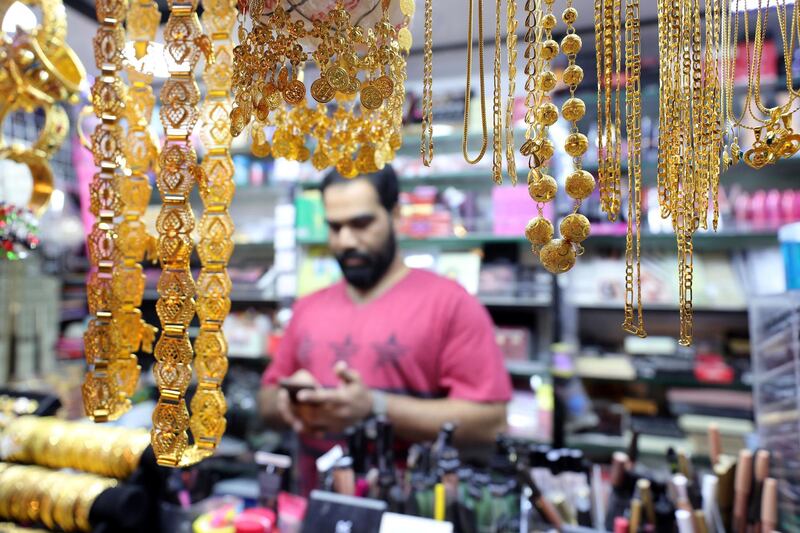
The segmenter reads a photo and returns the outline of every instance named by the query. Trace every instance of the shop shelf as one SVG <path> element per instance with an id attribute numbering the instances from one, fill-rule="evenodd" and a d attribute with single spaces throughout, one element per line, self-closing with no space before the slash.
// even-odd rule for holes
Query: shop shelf
<path id="1" fill-rule="evenodd" d="M 515 297 L 489 296 L 479 295 L 478 298 L 486 307 L 507 308 L 549 308 L 552 304 L 551 298 L 547 297 Z"/>
<path id="2" fill-rule="evenodd" d="M 548 373 L 548 367 L 544 362 L 535 360 L 521 361 L 516 361 L 506 360 L 505 365 L 507 370 L 512 376 L 521 377 L 530 377 L 536 375 L 543 375 Z"/>
<path id="3" fill-rule="evenodd" d="M 583 303 L 578 303 L 573 306 L 580 310 L 605 311 L 622 312 L 624 305 L 622 302 L 615 303 L 601 302 L 594 302 L 592 303 L 587 302 Z M 693 307 L 693 312 L 700 313 L 747 313 L 747 307 L 726 307 L 723 305 L 718 307 Z M 680 310 L 675 304 L 650 304 L 644 306 L 644 312 L 677 312 Z"/>

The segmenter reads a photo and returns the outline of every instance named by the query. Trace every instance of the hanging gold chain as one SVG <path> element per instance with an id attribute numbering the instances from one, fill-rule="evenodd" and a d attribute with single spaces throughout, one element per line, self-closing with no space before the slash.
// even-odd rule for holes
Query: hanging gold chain
<path id="1" fill-rule="evenodd" d="M 82 388 L 85 414 L 98 423 L 115 419 L 128 410 L 131 405 L 127 393 L 137 370 L 136 359 L 123 349 L 119 328 L 121 324 L 114 319 L 119 317 L 121 290 L 117 273 L 120 265 L 120 252 L 117 240 L 118 230 L 116 220 L 122 213 L 119 190 L 119 183 L 124 173 L 123 133 L 120 122 L 125 112 L 126 90 L 120 75 L 123 68 L 124 22 L 127 15 L 127 4 L 110 0 L 100 0 L 95 4 L 99 25 L 94 43 L 96 63 L 101 72 L 93 84 L 91 98 L 95 114 L 100 120 L 92 136 L 92 148 L 95 164 L 99 167 L 90 186 L 90 210 L 96 218 L 87 240 L 87 244 L 91 270 L 87 278 L 87 299 L 91 319 L 84 337 L 86 359 L 88 368 Z"/>
<path id="2" fill-rule="evenodd" d="M 507 0 L 507 38 L 508 86 L 508 93 L 506 105 L 505 120 L 505 144 L 507 171 L 511 180 L 512 184 L 516 185 L 517 181 L 517 174 L 515 150 L 514 129 L 513 117 L 514 113 L 516 93 L 517 59 L 517 35 L 516 0 Z"/>
<path id="3" fill-rule="evenodd" d="M 502 139 L 503 127 L 502 121 L 503 117 L 502 112 L 501 61 L 501 44 L 502 40 L 501 31 L 501 16 L 502 0 L 496 0 L 495 19 L 495 33 L 493 75 L 493 146 L 492 179 L 496 185 L 502 184 L 502 163 L 503 159 L 502 155 L 503 143 Z"/>
<path id="4" fill-rule="evenodd" d="M 432 12 L 432 8 L 433 0 L 425 0 L 424 29 L 423 72 L 422 115 L 422 120 L 421 153 L 423 164 L 428 167 L 431 165 L 434 155 L 433 126 L 432 64 L 433 58 L 432 23 L 433 23 Z"/>
<path id="5" fill-rule="evenodd" d="M 623 330 L 641 337 L 646 337 L 643 315 L 641 283 L 641 223 L 642 191 L 641 146 L 641 46 L 639 0 L 626 0 L 625 23 L 625 60 L 626 88 L 625 92 L 628 170 L 628 204 L 625 261 L 625 302 Z"/>
<path id="6" fill-rule="evenodd" d="M 620 208 L 621 186 L 621 120 L 619 92 L 621 60 L 620 0 L 595 0 L 595 14 L 596 56 L 598 73 L 598 180 L 600 185 L 601 207 L 611 221 L 616 220 Z"/>
<path id="7" fill-rule="evenodd" d="M 474 165 L 481 161 L 486 152 L 488 144 L 488 135 L 486 105 L 484 58 L 483 4 L 483 0 L 477 0 L 478 8 L 478 37 L 479 59 L 479 76 L 482 134 L 481 149 L 475 158 L 469 157 L 468 148 L 469 120 L 471 96 L 471 87 L 473 36 L 474 0 L 469 0 L 468 40 L 467 47 L 467 69 L 465 87 L 464 126 L 463 130 L 462 153 L 467 163 Z"/>

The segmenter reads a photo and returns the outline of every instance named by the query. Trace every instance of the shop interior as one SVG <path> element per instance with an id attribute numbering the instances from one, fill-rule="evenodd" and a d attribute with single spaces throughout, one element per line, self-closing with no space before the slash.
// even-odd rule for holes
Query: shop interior
<path id="1" fill-rule="evenodd" d="M 0 531 L 441 533 L 620 532 L 739 533 L 800 532 L 800 319 L 800 184 L 800 10 L 789 0 L 99 0 L 0 0 Z M 389 408 L 372 398 L 369 416 L 337 435 L 317 461 L 314 483 L 299 465 L 309 437 L 265 419 L 259 394 L 303 301 L 350 281 L 331 247 L 343 235 L 326 210 L 326 176 L 334 171 L 341 187 L 391 167 L 398 178 L 398 203 L 391 215 L 401 264 L 453 280 L 488 314 L 509 389 L 504 428 L 478 445 L 462 446 L 457 419 L 442 425 L 434 436 L 407 443 Z M 401 329 L 424 326 L 388 315 L 372 318 Z M 278 387 L 297 410 L 297 391 L 283 379 Z M 477 364 L 489 355 L 469 348 L 462 365 Z"/>

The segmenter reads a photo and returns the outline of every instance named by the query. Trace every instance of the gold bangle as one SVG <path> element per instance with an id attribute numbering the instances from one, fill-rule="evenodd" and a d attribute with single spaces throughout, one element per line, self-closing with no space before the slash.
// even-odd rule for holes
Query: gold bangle
<path id="1" fill-rule="evenodd" d="M 0 160 L 7 159 L 27 166 L 31 173 L 33 181 L 33 190 L 28 204 L 28 208 L 35 213 L 41 215 L 45 210 L 54 189 L 54 176 L 46 158 L 41 154 L 25 148 L 20 145 L 13 145 L 9 147 L 0 148 Z"/>

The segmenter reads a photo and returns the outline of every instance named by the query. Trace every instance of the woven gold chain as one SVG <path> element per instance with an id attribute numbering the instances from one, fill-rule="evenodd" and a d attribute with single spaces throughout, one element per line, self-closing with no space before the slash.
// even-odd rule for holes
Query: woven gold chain
<path id="1" fill-rule="evenodd" d="M 625 301 L 623 330 L 641 337 L 646 337 L 642 305 L 641 274 L 641 224 L 642 192 L 641 143 L 641 45 L 639 0 L 626 0 L 625 21 L 625 56 L 626 88 L 625 92 L 628 170 L 628 204 L 625 261 Z"/>
<path id="2" fill-rule="evenodd" d="M 433 18 L 432 11 L 433 0 L 425 0 L 424 27 L 423 75 L 422 112 L 422 123 L 421 146 L 420 148 L 423 164 L 429 167 L 431 164 L 434 156 L 433 123 L 432 111 L 433 107 L 432 84 L 432 70 L 433 52 L 432 29 Z"/>
<path id="3" fill-rule="evenodd" d="M 505 117 L 505 143 L 507 171 L 511 180 L 512 184 L 516 185 L 517 181 L 517 174 L 515 150 L 514 129 L 513 119 L 516 95 L 517 57 L 517 35 L 516 0 L 507 0 L 507 44 L 508 82 L 508 88 Z"/>
<path id="4" fill-rule="evenodd" d="M 496 0 L 495 19 L 495 37 L 494 52 L 493 75 L 493 126 L 492 139 L 493 147 L 492 178 L 495 184 L 502 185 L 503 138 L 502 140 L 503 126 L 502 104 L 501 69 L 501 44 L 502 40 L 501 31 L 501 16 L 502 0 Z"/>
<path id="5" fill-rule="evenodd" d="M 476 164 L 481 161 L 486 152 L 488 144 L 488 138 L 484 68 L 483 0 L 477 0 L 478 8 L 478 37 L 479 59 L 479 76 L 482 134 L 481 149 L 475 158 L 469 157 L 468 148 L 469 120 L 471 96 L 471 87 L 473 36 L 474 0 L 469 0 L 469 12 L 466 74 L 465 91 L 464 125 L 463 130 L 462 153 L 467 163 Z"/>
<path id="6" fill-rule="evenodd" d="M 621 183 L 621 147 L 620 78 L 621 55 L 620 6 L 619 0 L 595 0 L 595 17 L 596 55 L 598 74 L 598 178 L 601 194 L 601 208 L 607 215 L 609 220 L 616 220 L 620 209 Z"/>

